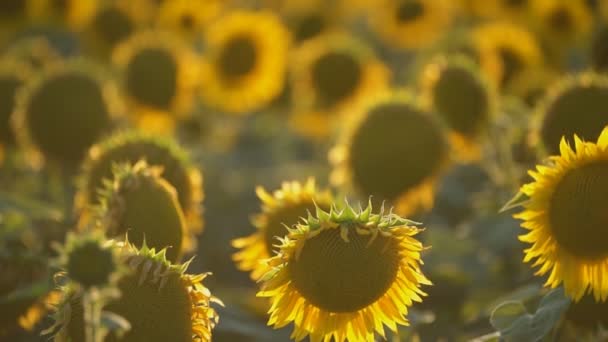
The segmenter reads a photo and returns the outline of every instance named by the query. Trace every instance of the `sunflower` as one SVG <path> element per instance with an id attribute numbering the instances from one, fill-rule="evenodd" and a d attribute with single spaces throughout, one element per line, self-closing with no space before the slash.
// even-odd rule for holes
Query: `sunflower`
<path id="1" fill-rule="evenodd" d="M 373 200 L 378 202 L 387 201 L 395 206 L 396 212 L 402 215 L 408 215 L 420 210 L 429 209 L 433 204 L 435 184 L 449 160 L 449 151 L 445 129 L 436 118 L 420 108 L 409 95 L 398 92 L 392 92 L 377 97 L 357 108 L 358 113 L 343 132 L 341 142 L 331 151 L 329 156 L 334 168 L 331 179 L 336 186 L 353 188 L 362 197 L 373 196 Z"/>
<path id="2" fill-rule="evenodd" d="M 258 296 L 271 298 L 272 304 L 268 324 L 278 328 L 294 322 L 294 330 L 291 337 L 298 341 L 310 336 L 311 341 L 374 341 L 374 331 L 385 338 L 384 324 L 396 332 L 396 324 L 407 325 L 408 308 L 426 294 L 419 287 L 432 284 L 420 271 L 420 252 L 425 248 L 413 237 L 421 230 L 412 226 L 412 222 L 393 214 L 384 215 L 383 209 L 379 214 L 374 214 L 370 203 L 366 209 L 356 212 L 348 204 L 339 212 L 334 206 L 329 212 L 316 208 L 316 218 L 310 214 L 306 220 L 289 230 L 289 234 L 281 242 L 279 254 L 266 262 L 274 268 L 262 278 L 263 287 Z"/>
<path id="3" fill-rule="evenodd" d="M 15 134 L 10 123 L 12 114 L 16 103 L 16 95 L 18 90 L 26 81 L 29 76 L 30 72 L 29 68 L 25 65 L 16 61 L 4 59 L 0 61 L 0 146 L 4 149 L 7 147 L 14 147 L 16 143 Z"/>
<path id="4" fill-rule="evenodd" d="M 87 158 L 83 164 L 75 201 L 76 210 L 81 216 L 81 224 L 90 223 L 91 213 L 91 207 L 99 204 L 98 191 L 109 181 L 113 180 L 112 165 L 120 163 L 136 163 L 140 160 L 145 160 L 149 165 L 161 167 L 163 171 L 162 176 L 177 192 L 178 201 L 186 217 L 189 231 L 193 233 L 202 233 L 201 204 L 203 197 L 202 177 L 199 170 L 194 167 L 187 153 L 171 139 L 134 131 L 118 132 L 95 145 L 89 151 Z M 185 245 L 185 250 L 193 247 Z"/>
<path id="5" fill-rule="evenodd" d="M 119 264 L 131 271 L 118 279 L 117 285 L 122 297 L 107 304 L 104 310 L 118 314 L 130 323 L 131 329 L 119 340 L 132 341 L 211 341 L 212 330 L 218 321 L 218 315 L 209 303 L 217 303 L 221 305 L 221 301 L 211 295 L 209 291 L 202 283 L 209 273 L 195 275 L 185 274 L 188 264 L 173 264 L 165 258 L 165 249 L 158 252 L 145 246 L 139 249 L 128 243 L 122 245 L 115 243 L 113 247 L 119 249 Z M 82 302 L 82 291 L 68 284 L 61 288 L 63 297 L 54 314 L 55 324 L 48 332 L 53 335 L 55 341 L 84 341 L 84 316 Z M 111 340 L 116 340 L 116 336 L 110 335 Z"/>
<path id="6" fill-rule="evenodd" d="M 38 21 L 56 23 L 67 27 L 73 30 L 79 30 L 83 28 L 85 24 L 94 14 L 99 4 L 100 0 L 30 0 L 31 5 L 29 10 L 33 20 Z"/>
<path id="7" fill-rule="evenodd" d="M 307 1 L 303 0 L 289 0 L 284 2 L 280 9 L 280 13 L 285 19 L 286 24 L 291 32 L 294 44 L 298 44 L 314 38 L 324 33 L 332 30 L 336 23 L 340 21 L 342 15 L 335 4 L 328 4 L 320 0 Z"/>
<path id="8" fill-rule="evenodd" d="M 587 294 L 583 296 L 579 302 L 571 303 L 565 315 L 565 321 L 570 324 L 584 331 L 592 331 L 596 330 L 601 326 L 608 327 L 608 302 L 597 302 L 592 295 Z"/>
<path id="9" fill-rule="evenodd" d="M 480 155 L 481 141 L 487 136 L 487 132 L 494 110 L 495 95 L 490 86 L 480 74 L 472 61 L 463 57 L 458 56 L 453 58 L 439 57 L 424 67 L 421 77 L 423 92 L 427 108 L 438 113 L 447 124 L 450 129 L 451 144 L 456 147 L 462 158 L 470 160 L 478 159 Z"/>
<path id="10" fill-rule="evenodd" d="M 149 246 L 157 249 L 168 248 L 166 253 L 168 260 L 174 262 L 181 259 L 184 251 L 184 246 L 193 246 L 193 234 L 187 230 L 186 223 L 182 209 L 177 199 L 176 190 L 162 177 L 162 167 L 151 167 L 143 160 L 133 164 L 114 164 L 114 176 L 111 182 L 106 183 L 99 196 L 100 205 L 95 219 L 99 221 L 109 237 L 123 237 L 128 234 L 129 240 L 137 246 L 141 246 L 145 240 Z"/>
<path id="11" fill-rule="evenodd" d="M 590 33 L 593 21 L 592 15 L 587 7 L 584 0 L 537 0 L 533 2 L 533 21 L 538 24 L 541 37 L 546 39 L 550 44 L 556 48 L 562 48 L 568 45 L 566 43 L 581 41 Z"/>
<path id="12" fill-rule="evenodd" d="M 389 70 L 374 54 L 373 50 L 362 42 L 349 35 L 342 33 L 335 33 L 322 36 L 304 43 L 294 52 L 291 64 L 291 73 L 292 97 L 295 103 L 291 119 L 292 128 L 305 136 L 318 137 L 325 137 L 330 133 L 332 121 L 341 116 L 359 102 L 375 93 L 385 89 L 389 82 Z"/>
<path id="13" fill-rule="evenodd" d="M 510 92 L 521 100 L 528 106 L 531 108 L 535 108 L 545 96 L 549 87 L 558 80 L 559 72 L 549 67 L 538 67 L 528 71 L 515 79 L 511 83 Z"/>
<path id="14" fill-rule="evenodd" d="M 590 59 L 591 65 L 595 71 L 604 71 L 608 70 L 608 25 L 606 24 L 600 27 L 595 33 L 592 40 L 591 44 Z"/>
<path id="15" fill-rule="evenodd" d="M 511 82 L 515 79 L 524 75 L 529 71 L 542 66 L 543 60 L 543 55 L 538 43 L 535 38 L 530 32 L 518 25 L 507 22 L 492 22 L 478 27 L 471 32 L 472 43 L 479 56 L 481 69 L 488 77 L 503 90 L 508 90 Z"/>
<path id="16" fill-rule="evenodd" d="M 220 19 L 205 32 L 205 41 L 207 48 L 206 57 L 202 64 L 202 79 L 201 96 L 207 104 L 227 112 L 243 114 L 258 110 L 267 105 L 280 94 L 285 80 L 287 60 L 287 54 L 289 46 L 289 33 L 277 16 L 270 12 L 257 12 L 237 10 L 230 13 Z"/>
<path id="17" fill-rule="evenodd" d="M 71 60 L 63 63 L 55 64 L 48 68 L 38 77 L 30 81 L 17 93 L 17 102 L 13 116 L 13 128 L 19 143 L 29 150 L 32 161 L 40 161 L 42 156 L 45 161 L 56 162 L 73 166 L 79 163 L 90 146 L 112 127 L 113 118 L 117 115 L 120 104 L 120 98 L 113 83 L 103 76 L 104 72 L 98 65 L 82 60 Z"/>
<path id="18" fill-rule="evenodd" d="M 383 40 L 388 44 L 399 48 L 418 49 L 430 46 L 440 38 L 448 29 L 452 23 L 453 15 L 452 2 L 443 0 L 382 0 L 380 3 L 370 9 L 370 25 L 374 31 L 378 33 Z"/>
<path id="19" fill-rule="evenodd" d="M 222 8 L 222 0 L 173 0 L 163 2 L 159 5 L 158 14 L 158 25 L 177 34 L 193 39 L 197 37 L 206 29 L 210 22 L 218 16 Z"/>
<path id="20" fill-rule="evenodd" d="M 333 202 L 333 197 L 329 191 L 318 191 L 314 179 L 310 179 L 304 184 L 297 182 L 284 182 L 280 189 L 271 194 L 261 187 L 256 188 L 256 192 L 262 203 L 262 212 L 253 218 L 253 224 L 258 230 L 250 236 L 233 240 L 232 245 L 241 250 L 232 256 L 239 268 L 244 271 L 251 271 L 251 279 L 258 280 L 271 269 L 262 261 L 274 255 L 279 250 L 275 246 L 281 238 L 288 234 L 285 226 L 290 226 L 298 222 L 301 217 L 306 217 L 308 212 L 312 212 L 317 205 L 328 211 Z"/>
<path id="21" fill-rule="evenodd" d="M 522 204 L 525 210 L 513 216 L 523 221 L 522 226 L 530 232 L 520 236 L 520 240 L 531 245 L 525 252 L 524 262 L 535 260 L 533 266 L 541 266 L 536 275 L 550 274 L 546 285 L 556 287 L 563 283 L 566 294 L 577 302 L 587 293 L 592 293 L 596 301 L 605 301 L 608 297 L 608 290 L 604 276 L 608 270 L 608 251 L 605 242 L 608 237 L 605 228 L 608 224 L 605 205 L 608 198 L 608 182 L 606 176 L 608 169 L 608 127 L 601 133 L 596 143 L 583 141 L 574 134 L 574 150 L 564 137 L 560 144 L 560 154 L 550 158 L 548 165 L 538 165 L 536 171 L 529 171 L 534 181 L 523 186 L 519 192 L 529 198 Z"/>
<path id="22" fill-rule="evenodd" d="M 460 0 L 459 3 L 460 8 L 466 13 L 477 17 L 493 19 L 497 19 L 497 18 L 523 21 L 527 19 L 531 13 L 534 0 Z"/>
<path id="23" fill-rule="evenodd" d="M 113 56 L 114 63 L 121 69 L 123 76 L 123 88 L 129 99 L 128 103 L 139 122 L 146 122 L 150 117 L 169 118 L 173 115 L 182 118 L 188 115 L 192 109 L 194 100 L 194 90 L 198 83 L 198 61 L 194 53 L 185 45 L 180 44 L 178 39 L 166 32 L 154 31 L 143 31 L 135 34 L 117 46 Z M 164 120 L 164 122 L 171 122 L 171 120 Z"/>
<path id="24" fill-rule="evenodd" d="M 98 55 L 104 58 L 108 58 L 115 47 L 124 40 L 131 36 L 139 28 L 145 23 L 140 12 L 131 9 L 128 2 L 120 1 L 103 2 L 87 22 L 83 31 L 83 39 L 86 44 L 89 51 Z"/>
<path id="25" fill-rule="evenodd" d="M 555 154 L 559 152 L 559 141 L 564 135 L 567 139 L 575 133 L 585 140 L 596 140 L 603 127 L 608 124 L 608 113 L 604 110 L 608 105 L 608 79 L 603 76 L 591 73 L 583 73 L 563 80 L 552 87 L 537 109 L 537 119 L 542 121 L 534 139 L 542 141 L 542 146 L 549 154 Z"/>

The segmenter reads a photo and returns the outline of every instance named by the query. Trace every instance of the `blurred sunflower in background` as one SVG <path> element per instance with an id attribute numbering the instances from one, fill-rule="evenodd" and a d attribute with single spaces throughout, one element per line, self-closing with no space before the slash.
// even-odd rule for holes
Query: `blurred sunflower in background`
<path id="1" fill-rule="evenodd" d="M 172 0 L 170 1 L 164 1 L 159 5 L 158 12 L 158 25 L 164 29 L 175 33 L 190 40 L 194 40 L 199 39 L 210 23 L 214 19 L 219 15 L 222 9 L 222 0 Z"/>
<path id="2" fill-rule="evenodd" d="M 539 105 L 537 109 L 536 118 L 540 122 L 533 137 L 533 144 L 539 143 L 548 154 L 555 154 L 559 152 L 560 141 L 564 136 L 571 144 L 574 133 L 588 142 L 597 139 L 605 126 L 608 125 L 608 114 L 606 110 L 608 103 L 608 80 L 602 75 L 591 73 L 583 73 L 562 80 L 550 88 L 546 96 Z"/>
<path id="3" fill-rule="evenodd" d="M 534 181 L 523 186 L 520 191 L 529 198 L 521 204 L 525 210 L 513 216 L 523 221 L 522 227 L 529 231 L 525 234 L 520 236 L 520 240 L 530 245 L 525 251 L 525 262 L 534 261 L 533 266 L 541 267 L 536 274 L 541 275 L 550 274 L 545 285 L 553 287 L 563 284 L 566 294 L 577 302 L 587 293 L 593 294 L 595 301 L 606 301 L 608 297 L 608 288 L 605 281 L 605 275 L 608 270 L 608 250 L 605 242 L 608 238 L 605 228 L 608 224 L 608 218 L 605 204 L 608 200 L 608 127 L 603 130 L 596 142 L 587 142 L 574 135 L 574 148 L 563 137 L 559 147 L 559 155 L 551 156 L 547 165 L 538 165 L 535 171 L 529 171 Z"/>
<path id="4" fill-rule="evenodd" d="M 206 49 L 201 68 L 201 85 L 200 94 L 204 102 L 208 105 L 222 111 L 237 114 L 247 114 L 263 108 L 279 95 L 283 87 L 286 75 L 287 57 L 290 41 L 289 32 L 274 13 L 266 11 L 254 11 L 236 10 L 219 19 L 216 23 L 205 32 L 205 39 Z"/>
<path id="5" fill-rule="evenodd" d="M 349 188 L 364 198 L 370 196 L 375 203 L 386 201 L 401 215 L 408 215 L 431 208 L 434 202 L 435 188 L 438 179 L 449 164 L 450 154 L 446 130 L 436 117 L 421 108 L 408 93 L 393 91 L 374 98 L 357 108 L 357 115 L 350 119 L 349 125 L 344 129 L 340 143 L 330 151 L 329 158 L 334 167 L 331 178 L 333 184 L 343 188 Z"/>
<path id="6" fill-rule="evenodd" d="M 13 116 L 13 128 L 20 145 L 28 150 L 30 159 L 36 164 L 42 160 L 67 165 L 72 167 L 78 165 L 85 156 L 87 149 L 112 128 L 114 118 L 119 115 L 120 101 L 116 88 L 112 81 L 104 76 L 104 72 L 99 65 L 83 60 L 71 60 L 63 63 L 54 64 L 41 74 L 27 82 L 17 95 L 17 102 Z"/>
<path id="7" fill-rule="evenodd" d="M 395 48 L 418 49 L 430 46 L 444 35 L 452 23 L 453 17 L 453 3 L 445 0 L 383 0 L 370 9 L 369 16 L 369 22 L 371 27 L 387 45 Z"/>
<path id="8" fill-rule="evenodd" d="M 184 118 L 191 114 L 193 108 L 195 91 L 199 81 L 198 74 L 198 59 L 189 46 L 183 44 L 179 38 L 165 32 L 153 30 L 149 31 L 140 31 L 133 35 L 116 47 L 113 56 L 113 62 L 122 71 L 122 88 L 128 99 L 128 104 L 137 125 L 144 129 L 167 133 L 173 130 L 177 120 Z"/>
<path id="9" fill-rule="evenodd" d="M 30 68 L 33 72 L 38 71 L 42 71 L 54 64 L 60 62 L 64 59 L 60 52 L 51 43 L 47 38 L 40 36 L 34 36 L 32 37 L 24 37 L 16 40 L 6 47 L 6 51 L 4 55 L 4 60 L 10 61 L 13 60 L 24 64 Z"/>
<path id="10" fill-rule="evenodd" d="M 523 27 L 507 22 L 491 22 L 477 27 L 471 32 L 471 37 L 474 48 L 478 55 L 481 68 L 488 78 L 492 81 L 503 91 L 509 91 L 514 80 L 530 71 L 542 66 L 543 60 L 543 54 L 538 42 L 533 34 Z"/>
<path id="11" fill-rule="evenodd" d="M 531 13 L 534 0 L 459 0 L 458 6 L 463 13 L 476 17 L 487 19 L 507 19 L 516 21 L 525 22 Z"/>
<path id="12" fill-rule="evenodd" d="M 89 19 L 84 27 L 82 36 L 87 52 L 99 56 L 103 59 L 108 59 L 116 46 L 136 32 L 136 30 L 144 25 L 144 19 L 138 11 L 133 10 L 129 7 L 127 2 L 121 1 L 106 1 L 100 3 L 94 14 Z"/>
<path id="13" fill-rule="evenodd" d="M 104 310 L 118 314 L 129 322 L 131 329 L 120 338 L 112 334 L 107 337 L 112 340 L 145 341 L 161 340 L 166 341 L 211 341 L 212 330 L 218 322 L 218 315 L 209 304 L 214 303 L 221 304 L 202 283 L 209 273 L 191 275 L 186 273 L 189 263 L 181 264 L 172 263 L 166 259 L 164 249 L 158 252 L 147 247 L 137 248 L 128 243 L 122 244 L 115 243 L 110 247 L 118 250 L 120 265 L 131 271 L 117 279 L 117 287 L 121 294 L 120 298 L 109 302 Z M 82 290 L 69 284 L 61 287 L 62 298 L 53 316 L 55 324 L 48 332 L 57 341 L 85 341 L 85 322 Z"/>
<path id="14" fill-rule="evenodd" d="M 201 203 L 204 197 L 203 193 L 202 176 L 199 170 L 194 167 L 188 153 L 173 140 L 165 137 L 158 137 L 151 134 L 132 131 L 116 133 L 99 142 L 88 151 L 87 159 L 83 162 L 78 191 L 75 197 L 75 210 L 81 217 L 81 226 L 90 223 L 91 211 L 95 205 L 99 204 L 98 192 L 113 179 L 113 173 L 112 166 L 120 163 L 129 163 L 134 164 L 141 160 L 145 160 L 148 165 L 162 168 L 162 176 L 176 191 L 179 204 L 186 218 L 189 232 L 196 235 L 202 231 L 203 224 L 201 216 Z M 185 250 L 193 247 L 185 245 Z M 124 229 L 130 227 L 118 227 Z"/>
<path id="15" fill-rule="evenodd" d="M 11 124 L 11 117 L 13 113 L 16 102 L 16 95 L 19 89 L 23 86 L 31 72 L 27 66 L 19 62 L 8 60 L 0 61 L 0 164 L 3 159 L 2 157 L 7 149 L 13 149 L 16 145 L 16 140 L 15 133 Z"/>
<path id="16" fill-rule="evenodd" d="M 331 133 L 334 122 L 344 118 L 353 107 L 363 100 L 374 95 L 388 87 L 390 74 L 388 69 L 375 55 L 371 47 L 354 37 L 344 33 L 335 33 L 322 36 L 304 43 L 294 52 L 291 61 L 291 73 L 292 97 L 294 104 L 293 112 L 290 119 L 292 128 L 297 132 L 306 136 L 321 138 L 325 138 Z"/>
<path id="17" fill-rule="evenodd" d="M 195 246 L 193 232 L 188 230 L 182 209 L 177 198 L 176 189 L 162 177 L 162 166 L 149 166 L 143 159 L 134 164 L 115 164 L 113 168 L 113 179 L 100 190 L 99 203 L 95 220 L 100 221 L 108 236 L 122 238 L 128 234 L 129 241 L 140 248 L 145 241 L 148 246 L 159 250 L 166 248 L 167 259 L 173 262 L 179 261 L 184 254 L 186 245 L 190 248 Z"/>
<path id="18" fill-rule="evenodd" d="M 437 57 L 422 69 L 421 74 L 422 95 L 428 110 L 436 112 L 447 124 L 450 129 L 450 141 L 459 153 L 460 157 L 465 160 L 475 160 L 480 158 L 481 147 L 488 136 L 488 131 L 495 109 L 496 95 L 490 85 L 479 72 L 474 62 L 463 56 L 449 57 Z"/>
<path id="19" fill-rule="evenodd" d="M 290 227 L 299 222 L 301 218 L 307 217 L 309 212 L 314 212 L 316 205 L 324 210 L 329 210 L 334 201 L 331 193 L 327 190 L 321 191 L 317 187 L 312 177 L 303 184 L 296 181 L 292 182 L 284 182 L 280 188 L 271 194 L 261 187 L 257 187 L 256 192 L 262 204 L 262 211 L 251 220 L 257 231 L 246 237 L 232 240 L 232 246 L 240 250 L 232 256 L 240 270 L 250 271 L 251 278 L 257 281 L 270 270 L 270 267 L 263 261 L 275 255 L 278 250 L 279 239 L 284 237 L 288 232 L 286 227 Z"/>
<path id="20" fill-rule="evenodd" d="M 333 3 L 329 4 L 319 0 L 305 1 L 307 0 L 287 0 L 280 7 L 280 13 L 284 20 L 292 35 L 292 40 L 295 45 L 299 44 L 325 33 L 336 29 L 340 21 L 341 13 Z"/>
<path id="21" fill-rule="evenodd" d="M 32 3 L 29 9 L 33 22 L 48 24 L 60 26 L 64 26 L 72 30 L 78 31 L 83 28 L 86 22 L 94 15 L 101 0 L 27 0 Z"/>
<path id="22" fill-rule="evenodd" d="M 299 342 L 309 336 L 311 341 L 374 341 L 374 332 L 385 338 L 384 325 L 397 332 L 397 324 L 407 325 L 408 307 L 421 300 L 425 294 L 419 287 L 432 284 L 420 271 L 422 244 L 413 237 L 420 231 L 412 222 L 395 215 L 385 215 L 382 209 L 379 214 L 372 213 L 371 202 L 365 210 L 356 211 L 347 205 L 342 209 L 333 208 L 328 212 L 319 208 L 305 220 L 290 230 L 279 247 L 279 253 L 267 262 L 273 269 L 262 278 L 262 289 L 257 296 L 270 298 L 272 302 L 268 324 L 280 329 L 293 322 L 294 328 L 291 338 Z"/>

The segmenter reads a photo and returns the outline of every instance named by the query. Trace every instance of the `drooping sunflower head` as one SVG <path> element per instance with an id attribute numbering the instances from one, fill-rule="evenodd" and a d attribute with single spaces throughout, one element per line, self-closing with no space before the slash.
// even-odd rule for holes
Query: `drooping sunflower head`
<path id="1" fill-rule="evenodd" d="M 450 1 L 438 0 L 382 0 L 380 4 L 370 9 L 370 24 L 372 28 L 388 45 L 400 48 L 417 49 L 427 47 L 437 41 L 446 31 L 452 23 L 453 15 L 453 9 Z"/>
<path id="2" fill-rule="evenodd" d="M 422 72 L 422 77 L 421 81 L 427 108 L 436 112 L 447 124 L 451 132 L 452 143 L 457 146 L 462 158 L 469 159 L 477 159 L 480 155 L 480 143 L 489 125 L 494 109 L 494 101 L 495 95 L 491 87 L 480 74 L 472 61 L 460 56 L 451 58 L 441 57 L 426 65 Z"/>
<path id="3" fill-rule="evenodd" d="M 92 17 L 86 22 L 84 39 L 87 44 L 90 51 L 107 58 L 118 44 L 133 34 L 142 24 L 143 20 L 137 11 L 131 10 L 126 2 L 116 1 L 102 3 L 97 9 Z"/>
<path id="4" fill-rule="evenodd" d="M 120 101 L 114 84 L 103 76 L 103 72 L 98 66 L 82 60 L 71 60 L 59 64 L 55 64 L 38 77 L 30 81 L 18 92 L 16 109 L 13 115 L 13 126 L 19 142 L 29 150 L 33 159 L 39 159 L 71 165 L 77 165 L 84 157 L 89 147 L 111 128 L 113 119 L 117 114 Z"/>
<path id="5" fill-rule="evenodd" d="M 300 218 L 307 217 L 308 212 L 314 212 L 316 205 L 325 210 L 329 210 L 334 201 L 331 193 L 327 190 L 321 191 L 316 187 L 314 179 L 309 179 L 306 183 L 302 184 L 298 182 L 284 182 L 281 188 L 271 194 L 259 186 L 256 191 L 262 203 L 262 211 L 253 218 L 252 222 L 256 229 L 255 233 L 249 236 L 233 240 L 232 245 L 241 250 L 232 256 L 239 268 L 244 271 L 251 271 L 251 278 L 257 280 L 271 269 L 262 261 L 276 254 L 278 247 L 279 239 L 288 234 L 287 228 L 299 222 Z"/>
<path id="6" fill-rule="evenodd" d="M 111 284 L 119 273 L 119 268 L 117 251 L 112 244 L 105 240 L 101 231 L 97 230 L 78 234 L 70 232 L 66 238 L 66 242 L 59 253 L 58 264 L 65 269 L 67 276 L 85 289 L 96 287 L 100 288 Z"/>
<path id="7" fill-rule="evenodd" d="M 224 16 L 205 32 L 205 42 L 208 49 L 202 65 L 202 79 L 201 96 L 208 105 L 230 113 L 244 114 L 263 108 L 279 95 L 283 87 L 286 73 L 287 55 L 290 41 L 289 32 L 276 15 L 270 12 L 258 12 L 238 10 Z"/>
<path id="8" fill-rule="evenodd" d="M 307 219 L 291 229 L 282 242 L 279 254 L 267 261 L 274 268 L 262 278 L 263 289 L 257 295 L 271 298 L 270 318 L 268 324 L 278 328 L 294 322 L 293 340 L 299 341 L 310 335 L 312 341 L 329 341 L 333 337 L 335 341 L 374 341 L 374 331 L 384 337 L 384 324 L 395 332 L 397 324 L 408 324 L 406 317 L 409 306 L 426 294 L 419 287 L 431 284 L 420 271 L 422 244 L 413 237 L 421 230 L 413 227 L 414 223 L 393 214 L 384 215 L 383 209 L 379 214 L 372 213 L 371 202 L 365 210 L 356 211 L 347 205 L 341 211 L 334 207 L 328 212 L 317 207 L 315 216 L 309 215 Z"/>
<path id="9" fill-rule="evenodd" d="M 586 73 L 565 79 L 553 86 L 538 107 L 538 119 L 542 121 L 537 135 L 545 150 L 552 155 L 559 152 L 560 141 L 564 136 L 572 144 L 572 136 L 575 134 L 588 141 L 597 139 L 604 126 L 608 125 L 608 113 L 604 110 L 608 104 L 608 79 L 601 75 Z"/>
<path id="10" fill-rule="evenodd" d="M 131 329 L 121 338 L 109 334 L 106 340 L 117 341 L 171 341 L 182 342 L 200 341 L 207 342 L 211 340 L 212 330 L 218 321 L 218 315 L 209 304 L 213 302 L 221 304 L 219 300 L 211 295 L 208 289 L 201 283 L 209 273 L 195 275 L 185 274 L 188 264 L 173 264 L 165 258 L 165 249 L 158 252 L 145 246 L 139 249 L 128 243 L 124 244 L 113 243 L 113 248 L 118 249 L 120 256 L 120 265 L 130 271 L 120 277 L 116 285 L 121 294 L 120 298 L 109 302 L 103 309 L 123 317 L 130 323 Z M 54 314 L 55 324 L 52 333 L 56 341 L 84 341 L 84 319 L 81 290 L 67 286 L 62 289 L 63 297 Z"/>
<path id="11" fill-rule="evenodd" d="M 174 262 L 180 259 L 184 251 L 184 246 L 192 246 L 194 242 L 191 241 L 182 209 L 177 199 L 176 190 L 162 177 L 162 167 L 151 167 L 143 160 L 142 160 L 134 164 L 120 164 L 114 166 L 114 177 L 100 192 L 98 211 L 96 217 L 108 236 L 113 237 L 124 238 L 127 234 L 130 241 L 137 246 L 143 245 L 144 241 L 150 246 L 159 250 L 165 248 L 168 260 Z"/>
<path id="12" fill-rule="evenodd" d="M 529 172 L 534 181 L 521 187 L 520 193 L 528 197 L 522 204 L 525 210 L 513 216 L 523 221 L 522 226 L 529 231 L 524 235 L 520 236 L 520 240 L 531 245 L 525 252 L 525 262 L 534 260 L 534 266 L 540 266 L 537 275 L 549 274 L 546 284 L 553 287 L 563 284 L 567 295 L 577 301 L 586 293 L 592 293 L 596 301 L 605 301 L 608 297 L 608 290 L 603 280 L 608 268 L 608 248 L 604 242 L 608 239 L 608 212 L 605 207 L 608 195 L 608 127 L 599 136 L 596 142 L 584 142 L 578 136 L 574 135 L 574 149 L 564 137 L 560 143 L 559 155 L 550 157 L 548 164 L 537 166 L 537 170 Z"/>
<path id="13" fill-rule="evenodd" d="M 480 58 L 480 65 L 482 69 L 493 82 L 502 89 L 508 89 L 511 82 L 527 72 L 542 65 L 543 59 L 542 52 L 536 39 L 530 32 L 520 26 L 513 23 L 505 22 L 492 22 L 478 27 L 471 33 L 472 42 Z"/>
<path id="14" fill-rule="evenodd" d="M 46 315 L 46 309 L 44 305 L 44 300 L 48 295 L 47 290 L 51 290 L 51 285 L 46 286 L 49 275 L 49 270 L 43 250 L 43 246 L 27 218 L 22 214 L 5 210 L 0 215 L 0 270 L 0 313 L 0 340 L 20 329 L 31 330 Z"/>
<path id="15" fill-rule="evenodd" d="M 22 63 L 4 58 L 0 63 L 0 146 L 14 146 L 16 142 L 15 134 L 11 125 L 11 117 L 14 111 L 16 103 L 16 95 L 18 90 L 26 81 L 30 72 L 28 68 Z"/>
<path id="16" fill-rule="evenodd" d="M 407 215 L 420 210 L 429 209 L 433 203 L 435 183 L 445 167 L 449 158 L 449 151 L 445 130 L 439 121 L 428 112 L 420 108 L 407 93 L 392 92 L 379 97 L 360 106 L 358 114 L 344 132 L 341 143 L 330 152 L 330 159 L 334 166 L 332 181 L 335 185 L 350 187 L 362 197 L 373 196 L 373 200 L 378 203 L 387 201 L 393 205 L 399 214 Z"/>
<path id="17" fill-rule="evenodd" d="M 133 35 L 116 47 L 113 57 L 114 63 L 122 70 L 123 82 L 123 88 L 130 100 L 130 104 L 136 115 L 144 118 L 148 115 L 164 112 L 168 115 L 181 115 L 188 114 L 193 104 L 194 89 L 198 83 L 198 61 L 190 49 L 179 43 L 179 39 L 165 32 L 153 31 L 142 31 Z"/>
<path id="18" fill-rule="evenodd" d="M 294 102 L 294 111 L 291 118 L 292 127 L 300 134 L 313 137 L 327 137 L 332 130 L 332 126 L 355 105 L 378 92 L 384 90 L 388 86 L 390 75 L 389 71 L 386 67 L 375 55 L 371 48 L 353 37 L 344 33 L 333 33 L 324 35 L 303 43 L 294 53 L 291 65 L 291 72 L 292 98 Z"/>
<path id="19" fill-rule="evenodd" d="M 162 168 L 162 176 L 176 191 L 179 204 L 183 210 L 188 223 L 188 230 L 194 233 L 201 233 L 202 227 L 200 208 L 203 197 L 201 172 L 193 166 L 187 153 L 171 139 L 138 132 L 127 132 L 118 132 L 92 147 L 89 151 L 87 160 L 83 164 L 79 190 L 76 196 L 76 209 L 83 217 L 83 222 L 87 222 L 90 217 L 90 207 L 99 204 L 97 195 L 104 183 L 113 180 L 112 166 L 115 164 L 126 163 L 134 164 L 141 160 L 145 160 L 148 165 Z"/>
<path id="20" fill-rule="evenodd" d="M 222 8 L 222 1 L 218 0 L 175 0 L 171 1 L 164 1 L 159 5 L 158 14 L 158 25 L 179 35 L 193 39 L 197 38 L 206 29 L 210 22 L 218 16 Z"/>
<path id="21" fill-rule="evenodd" d="M 95 12 L 99 4 L 100 0 L 28 0 L 31 2 L 30 9 L 30 13 L 34 20 L 58 24 L 74 30 L 80 30 Z"/>
<path id="22" fill-rule="evenodd" d="M 592 27 L 593 18 L 587 7 L 584 0 L 538 0 L 533 2 L 533 19 L 539 26 L 542 37 L 554 44 L 559 44 L 563 47 L 565 42 L 571 42 L 575 40 L 582 40 L 590 31 Z"/>

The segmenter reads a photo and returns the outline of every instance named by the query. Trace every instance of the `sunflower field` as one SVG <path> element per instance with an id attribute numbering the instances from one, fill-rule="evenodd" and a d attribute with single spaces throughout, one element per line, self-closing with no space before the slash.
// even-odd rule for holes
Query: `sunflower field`
<path id="1" fill-rule="evenodd" d="M 608 341 L 608 0 L 0 0 L 0 342 L 271 342 L 276 341 L 351 342 L 545 342 Z"/>

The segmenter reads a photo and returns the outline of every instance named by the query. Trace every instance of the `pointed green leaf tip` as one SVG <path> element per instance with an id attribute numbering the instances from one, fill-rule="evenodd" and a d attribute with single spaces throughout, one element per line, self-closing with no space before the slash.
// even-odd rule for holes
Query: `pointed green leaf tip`
<path id="1" fill-rule="evenodd" d="M 363 225 L 369 227 L 373 226 L 383 230 L 389 230 L 394 227 L 411 226 L 419 226 L 421 223 L 404 218 L 392 213 L 392 208 L 387 214 L 383 204 L 378 214 L 373 213 L 371 197 L 365 208 L 354 209 L 346 199 L 341 206 L 333 204 L 328 212 L 324 210 L 315 204 L 315 215 L 309 212 L 308 217 L 303 223 L 296 225 L 299 227 L 307 227 L 312 231 L 325 227 L 334 225 L 353 226 Z"/>

